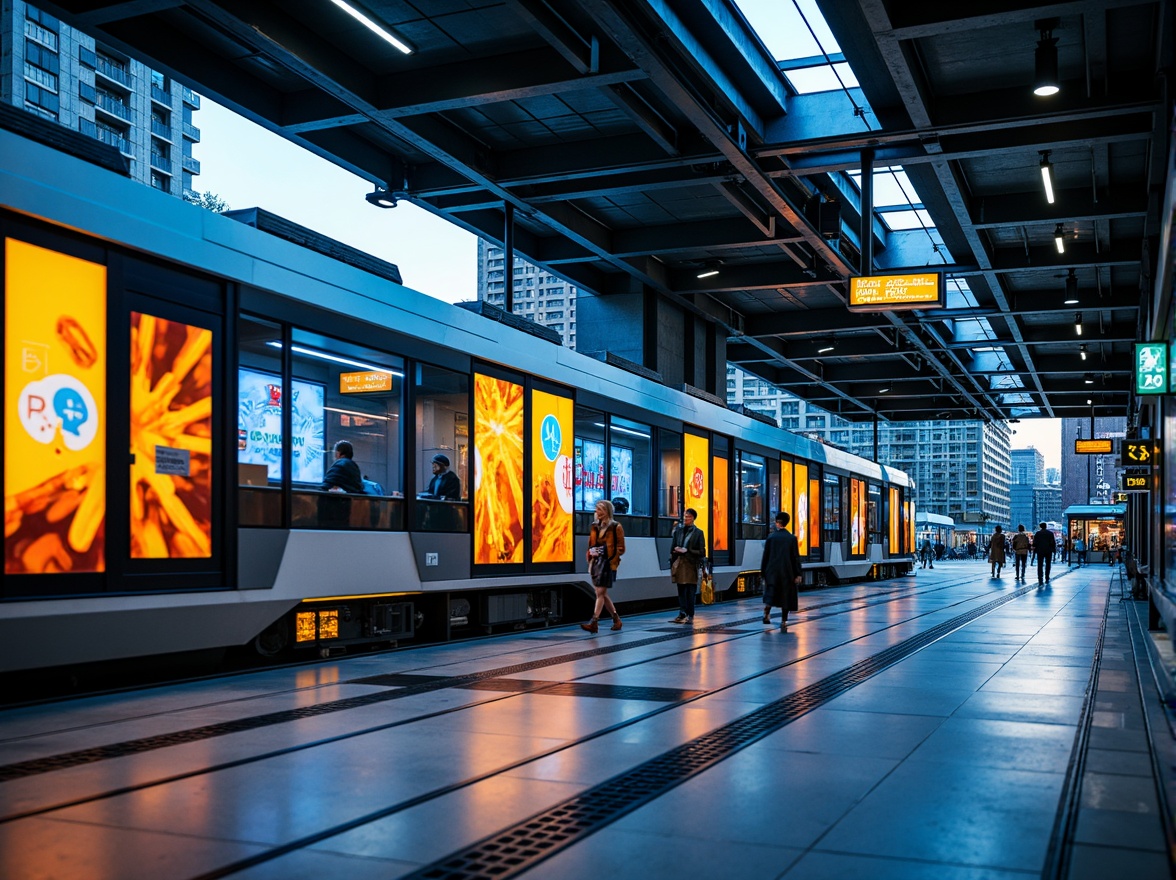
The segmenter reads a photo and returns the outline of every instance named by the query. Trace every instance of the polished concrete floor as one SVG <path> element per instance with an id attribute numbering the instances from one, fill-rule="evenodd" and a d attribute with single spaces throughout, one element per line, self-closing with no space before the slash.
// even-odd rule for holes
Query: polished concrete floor
<path id="1" fill-rule="evenodd" d="M 786 631 L 762 625 L 755 599 L 700 607 L 693 630 L 670 624 L 671 612 L 626 617 L 623 631 L 590 635 L 573 626 L 0 711 L 0 876 L 8 880 L 392 878 L 403 877 L 716 878 L 1008 880 L 1035 877 L 1167 879 L 1171 873 L 1161 798 L 1166 795 L 1173 739 L 1140 645 L 1141 602 L 1121 601 L 1108 567 L 1058 570 L 1048 587 L 991 579 L 982 563 L 950 562 L 892 581 L 806 592 Z"/>

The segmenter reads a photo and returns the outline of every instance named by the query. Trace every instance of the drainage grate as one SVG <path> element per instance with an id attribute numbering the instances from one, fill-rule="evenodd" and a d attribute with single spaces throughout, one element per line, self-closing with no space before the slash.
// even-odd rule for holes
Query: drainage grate
<path id="1" fill-rule="evenodd" d="M 556 682 L 536 680 L 508 679 L 502 678 L 461 685 L 465 689 L 504 692 L 533 692 L 543 695 L 551 695 L 665 702 L 679 702 L 703 695 L 706 691 L 659 687 L 604 684 L 584 682 Z"/>
<path id="2" fill-rule="evenodd" d="M 1027 586 L 938 625 L 754 711 L 696 739 L 675 748 L 551 808 L 406 876 L 405 880 L 472 880 L 489 877 L 502 878 L 516 875 L 662 795 L 679 784 L 772 733 L 928 645 L 1035 588 Z"/>

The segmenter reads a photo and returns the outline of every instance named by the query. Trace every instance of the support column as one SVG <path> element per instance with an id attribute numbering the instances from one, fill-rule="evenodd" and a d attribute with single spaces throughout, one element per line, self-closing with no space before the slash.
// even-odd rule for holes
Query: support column
<path id="1" fill-rule="evenodd" d="M 509 313 L 513 313 L 514 263 L 514 205 L 506 201 L 504 205 L 504 233 L 503 237 L 504 249 L 504 309 Z"/>
<path id="2" fill-rule="evenodd" d="M 861 167 L 860 244 L 861 252 L 860 275 L 864 277 L 872 275 L 873 263 L 873 248 L 872 219 L 874 198 L 873 191 L 874 149 L 863 149 L 861 155 Z"/>

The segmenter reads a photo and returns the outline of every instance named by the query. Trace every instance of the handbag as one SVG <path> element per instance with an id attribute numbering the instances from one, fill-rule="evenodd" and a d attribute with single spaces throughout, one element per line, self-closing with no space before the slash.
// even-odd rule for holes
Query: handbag
<path id="1" fill-rule="evenodd" d="M 594 586 L 610 586 L 609 573 L 609 561 L 604 554 L 592 556 L 588 568 L 590 578 Z"/>
<path id="2" fill-rule="evenodd" d="M 709 605 L 714 603 L 715 598 L 712 574 L 709 565 L 703 569 L 700 588 L 701 600 L 703 604 Z"/>

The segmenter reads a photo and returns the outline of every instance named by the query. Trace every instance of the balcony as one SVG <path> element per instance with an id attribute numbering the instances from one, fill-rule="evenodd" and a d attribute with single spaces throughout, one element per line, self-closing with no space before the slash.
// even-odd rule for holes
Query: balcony
<path id="1" fill-rule="evenodd" d="M 194 174 L 200 174 L 200 162 L 191 156 L 182 156 L 181 162 L 183 169 Z"/>
<path id="2" fill-rule="evenodd" d="M 158 153 L 152 152 L 150 160 L 151 167 L 168 174 L 171 174 L 172 168 L 172 164 L 171 160 Z"/>
<path id="3" fill-rule="evenodd" d="M 106 93 L 99 92 L 97 96 L 96 107 L 124 121 L 129 122 L 131 117 L 130 109 L 125 103 Z"/>
<path id="4" fill-rule="evenodd" d="M 118 133 L 108 128 L 97 126 L 94 122 L 84 119 L 78 119 L 79 129 L 82 133 L 117 148 L 126 155 L 131 155 L 130 145 L 127 139 Z"/>
<path id="5" fill-rule="evenodd" d="M 152 118 L 151 125 L 151 130 L 153 135 L 162 139 L 170 142 L 172 137 L 171 127 L 166 123 Z"/>
<path id="6" fill-rule="evenodd" d="M 103 56 L 98 55 L 95 69 L 99 74 L 129 90 L 133 90 L 133 79 L 131 75 L 125 68 L 118 65 Z"/>
<path id="7" fill-rule="evenodd" d="M 182 87 L 181 93 L 183 102 L 189 105 L 195 109 L 199 109 L 200 105 L 200 96 L 187 87 Z"/>
<path id="8" fill-rule="evenodd" d="M 197 142 L 201 141 L 201 132 L 199 128 L 188 122 L 184 122 L 182 128 L 183 136 L 192 141 Z"/>
<path id="9" fill-rule="evenodd" d="M 166 107 L 171 107 L 171 96 L 169 92 L 162 88 L 153 84 L 151 87 L 151 99 L 156 102 Z"/>
<path id="10" fill-rule="evenodd" d="M 58 35 L 55 33 L 26 18 L 25 23 L 24 32 L 25 36 L 45 46 L 55 52 L 58 51 Z"/>

